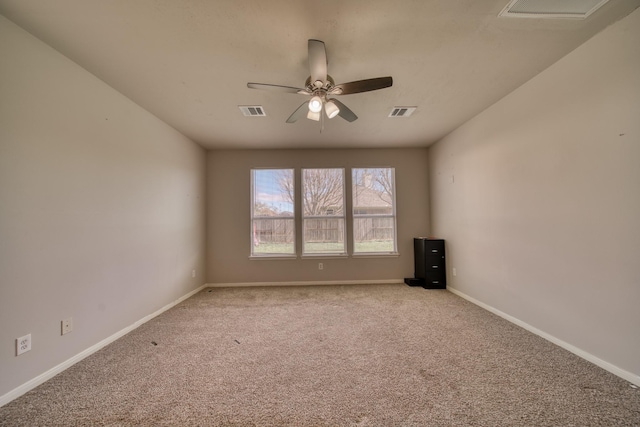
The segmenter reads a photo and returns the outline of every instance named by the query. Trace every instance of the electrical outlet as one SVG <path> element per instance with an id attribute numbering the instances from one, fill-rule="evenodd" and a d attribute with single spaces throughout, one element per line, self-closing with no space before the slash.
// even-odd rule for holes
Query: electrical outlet
<path id="1" fill-rule="evenodd" d="M 457 271 L 455 267 L 452 269 L 452 272 L 453 276 L 457 276 Z"/>
<path id="2" fill-rule="evenodd" d="M 71 317 L 61 321 L 61 335 L 65 335 L 73 330 L 73 321 Z"/>
<path id="3" fill-rule="evenodd" d="M 31 334 L 29 334 L 22 337 L 16 339 L 16 356 L 18 356 L 26 352 L 31 350 Z"/>
<path id="4" fill-rule="evenodd" d="M 191 277 L 194 278 L 196 277 L 196 271 L 194 268 L 192 271 Z"/>
<path id="5" fill-rule="evenodd" d="M 323 263 L 319 263 L 318 265 L 318 269 L 321 270 L 323 270 Z"/>

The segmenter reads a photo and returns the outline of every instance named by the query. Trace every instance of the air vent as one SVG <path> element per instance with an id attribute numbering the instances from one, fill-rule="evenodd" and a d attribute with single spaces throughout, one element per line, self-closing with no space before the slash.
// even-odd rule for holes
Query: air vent
<path id="1" fill-rule="evenodd" d="M 545 19 L 553 18 L 576 19 L 584 19 L 610 0 L 513 0 L 500 12 L 499 16 L 506 17 L 532 18 Z"/>
<path id="2" fill-rule="evenodd" d="M 239 106 L 239 108 L 242 112 L 244 116 L 251 117 L 262 117 L 266 116 L 266 114 L 262 106 Z"/>
<path id="3" fill-rule="evenodd" d="M 418 108 L 414 106 L 410 107 L 396 106 L 398 107 L 393 107 L 388 117 L 408 117 Z"/>

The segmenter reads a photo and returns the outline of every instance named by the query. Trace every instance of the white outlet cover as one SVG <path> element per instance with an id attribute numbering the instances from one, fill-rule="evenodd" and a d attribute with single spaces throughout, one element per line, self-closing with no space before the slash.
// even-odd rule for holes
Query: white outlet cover
<path id="1" fill-rule="evenodd" d="M 18 356 L 26 352 L 31 350 L 31 334 L 29 334 L 22 337 L 17 338 L 16 341 L 16 355 Z"/>
<path id="2" fill-rule="evenodd" d="M 73 329 L 73 320 L 72 318 L 68 318 L 61 321 L 61 334 L 64 335 L 72 331 Z"/>

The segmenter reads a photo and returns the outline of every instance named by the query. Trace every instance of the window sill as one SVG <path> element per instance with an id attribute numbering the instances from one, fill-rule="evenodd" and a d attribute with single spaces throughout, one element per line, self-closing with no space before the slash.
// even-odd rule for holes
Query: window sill
<path id="1" fill-rule="evenodd" d="M 249 258 L 251 260 L 295 260 L 299 257 L 296 255 L 285 255 L 270 254 L 266 255 L 250 255 Z"/>
<path id="2" fill-rule="evenodd" d="M 314 259 L 346 259 L 350 257 L 355 258 L 393 258 L 401 256 L 398 252 L 391 252 L 387 253 L 371 253 L 343 254 L 304 254 L 300 256 L 296 255 L 279 255 L 275 254 L 263 255 L 253 255 L 249 256 L 249 260 L 290 260 L 303 259 L 307 260 Z"/>
<path id="3" fill-rule="evenodd" d="M 386 253 L 356 253 L 352 254 L 353 259 L 354 258 L 380 258 L 387 257 L 385 258 L 394 257 L 398 257 L 401 255 L 397 252 L 388 252 Z"/>
<path id="4" fill-rule="evenodd" d="M 300 259 L 343 259 L 348 258 L 348 254 L 344 253 L 346 254 L 303 254 Z"/>

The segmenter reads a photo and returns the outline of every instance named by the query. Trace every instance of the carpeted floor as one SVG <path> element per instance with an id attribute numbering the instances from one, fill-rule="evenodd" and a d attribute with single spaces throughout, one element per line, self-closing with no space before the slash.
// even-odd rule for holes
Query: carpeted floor
<path id="1" fill-rule="evenodd" d="M 446 291 L 412 288 L 402 285 L 206 289 L 0 409 L 0 426 L 131 426 L 481 426 L 640 426 L 640 389 L 554 345 Z"/>

